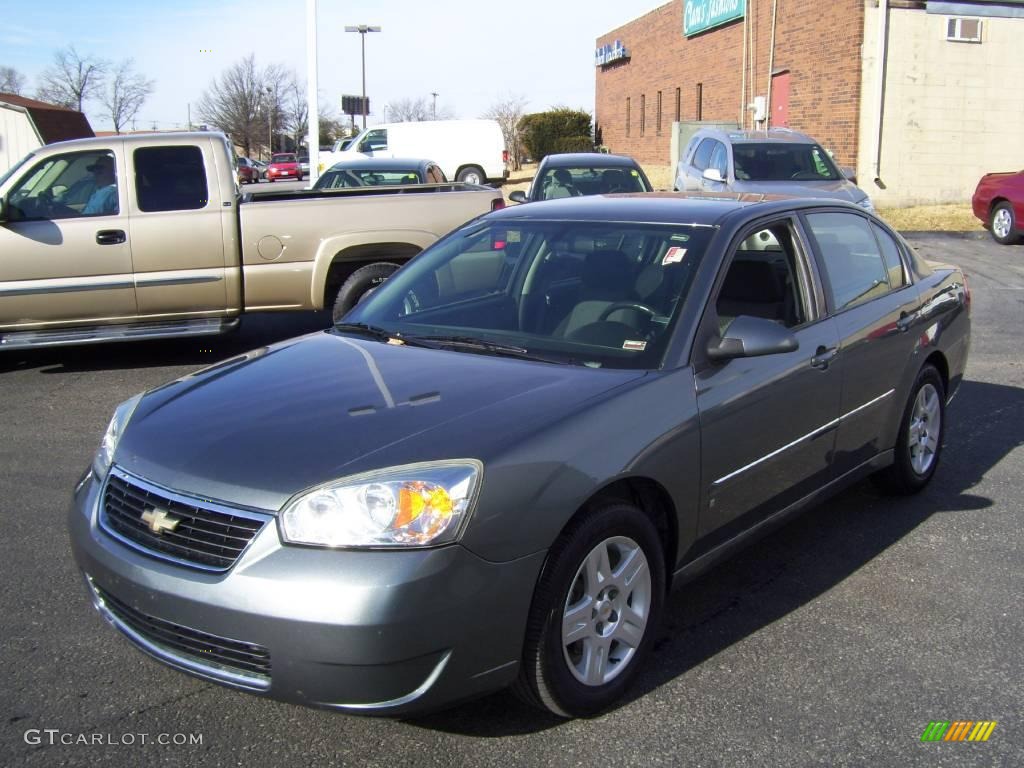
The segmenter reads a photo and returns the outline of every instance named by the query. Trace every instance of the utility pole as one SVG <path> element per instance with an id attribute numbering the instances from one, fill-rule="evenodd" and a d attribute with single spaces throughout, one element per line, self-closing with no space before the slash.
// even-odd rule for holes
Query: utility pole
<path id="1" fill-rule="evenodd" d="M 436 92 L 431 92 L 433 97 L 432 118 L 434 120 L 436 120 L 436 105 L 438 93 Z"/>
<path id="2" fill-rule="evenodd" d="M 381 26 L 372 26 L 363 24 L 361 25 L 345 26 L 345 32 L 358 32 L 361 36 L 362 60 L 362 129 L 366 129 L 367 108 L 366 87 L 365 45 L 366 32 L 382 32 Z"/>

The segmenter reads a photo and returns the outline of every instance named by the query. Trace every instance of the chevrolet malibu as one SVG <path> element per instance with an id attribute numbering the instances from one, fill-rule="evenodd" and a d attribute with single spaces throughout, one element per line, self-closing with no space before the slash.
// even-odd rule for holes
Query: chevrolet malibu
<path id="1" fill-rule="evenodd" d="M 165 664 L 209 681 L 287 701 L 351 712 L 403 715 L 430 710 L 510 685 L 527 702 L 564 717 L 592 715 L 619 700 L 649 654 L 667 592 L 793 514 L 869 475 L 897 494 L 918 491 L 934 476 L 941 456 L 947 404 L 961 382 L 969 347 L 970 295 L 960 269 L 924 262 L 882 221 L 852 204 L 736 196 L 701 199 L 655 194 L 571 198 L 498 211 L 468 223 L 420 254 L 329 330 L 257 349 L 132 398 L 117 408 L 90 468 L 76 488 L 70 516 L 71 541 L 89 596 L 103 618 L 137 647 Z"/>

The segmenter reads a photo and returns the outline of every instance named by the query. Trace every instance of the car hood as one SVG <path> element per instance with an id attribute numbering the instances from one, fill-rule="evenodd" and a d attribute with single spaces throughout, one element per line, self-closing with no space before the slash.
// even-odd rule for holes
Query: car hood
<path id="1" fill-rule="evenodd" d="M 796 196 L 838 199 L 849 202 L 858 203 L 868 197 L 864 191 L 847 180 L 841 180 L 816 182 L 800 181 L 737 181 L 730 186 L 732 190 L 738 192 L 759 192 L 769 194 L 792 195 Z"/>
<path id="2" fill-rule="evenodd" d="M 508 446 L 515 433 L 542 428 L 582 408 L 587 401 L 644 376 L 644 371 L 604 370 L 389 344 L 331 332 L 322 332 L 255 351 L 185 377 L 148 393 L 140 402 L 116 449 L 115 462 L 122 468 L 167 488 L 229 503 L 273 511 L 302 489 L 360 472 L 417 461 L 457 458 L 488 459 L 489 454 Z"/>

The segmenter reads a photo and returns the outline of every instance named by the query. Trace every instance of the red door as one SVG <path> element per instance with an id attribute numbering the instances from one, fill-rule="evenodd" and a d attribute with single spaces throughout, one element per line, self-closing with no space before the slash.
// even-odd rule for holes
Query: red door
<path id="1" fill-rule="evenodd" d="M 788 127 L 788 115 L 790 84 L 790 73 L 786 71 L 772 76 L 772 86 L 769 123 L 771 127 Z"/>

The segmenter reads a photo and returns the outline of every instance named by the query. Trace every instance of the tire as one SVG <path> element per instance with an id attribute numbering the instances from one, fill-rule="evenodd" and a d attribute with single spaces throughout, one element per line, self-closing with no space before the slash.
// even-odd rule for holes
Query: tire
<path id="1" fill-rule="evenodd" d="M 385 262 L 379 262 L 364 266 L 354 271 L 344 282 L 339 289 L 332 306 L 332 320 L 337 323 L 345 314 L 370 292 L 379 286 L 399 268 L 397 264 Z"/>
<path id="2" fill-rule="evenodd" d="M 482 169 L 477 166 L 467 166 L 459 171 L 457 175 L 457 181 L 473 184 L 481 185 L 485 183 L 486 177 Z"/>
<path id="3" fill-rule="evenodd" d="M 512 691 L 528 704 L 563 717 L 592 716 L 619 700 L 636 675 L 653 642 L 665 596 L 665 567 L 661 543 L 651 520 L 631 503 L 613 502 L 592 512 L 572 523 L 550 550 L 536 588 L 527 625 L 521 669 Z M 566 630 L 566 618 L 576 614 L 580 619 L 571 630 Z M 604 578 L 595 579 L 595 572 Z"/>
<path id="4" fill-rule="evenodd" d="M 1001 244 L 1010 245 L 1020 242 L 1021 236 L 1017 229 L 1017 224 L 1012 204 L 1006 200 L 997 204 L 992 210 L 990 221 L 990 230 L 994 240 Z"/>
<path id="5" fill-rule="evenodd" d="M 929 364 L 924 366 L 918 374 L 904 410 L 899 429 L 895 450 L 894 463 L 873 476 L 876 484 L 885 492 L 901 495 L 907 495 L 918 492 L 928 484 L 936 471 L 941 455 L 945 424 L 945 389 L 942 378 L 934 366 Z"/>

